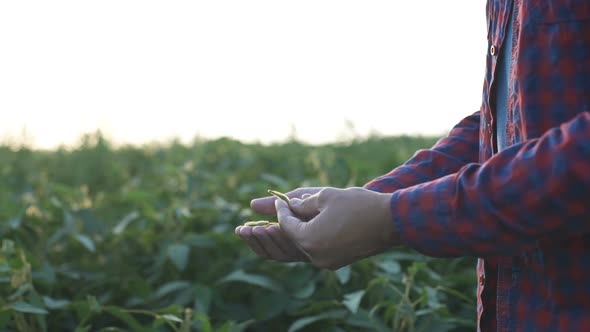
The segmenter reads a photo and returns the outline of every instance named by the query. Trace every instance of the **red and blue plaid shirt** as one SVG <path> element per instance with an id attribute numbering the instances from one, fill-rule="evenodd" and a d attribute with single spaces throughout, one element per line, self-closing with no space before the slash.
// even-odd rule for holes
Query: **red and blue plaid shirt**
<path id="1" fill-rule="evenodd" d="M 488 39 L 489 43 L 482 105 L 479 111 L 465 118 L 431 149 L 419 151 L 405 164 L 370 182 L 364 187 L 381 192 L 393 192 L 391 207 L 395 226 L 405 244 L 427 255 L 439 257 L 478 256 L 478 328 L 482 331 L 590 331 L 590 0 L 489 0 L 487 4 Z M 508 94 L 507 124 L 505 128 L 506 148 L 497 153 L 495 130 L 495 103 L 498 54 L 503 49 L 508 18 L 513 19 L 513 39 Z"/>

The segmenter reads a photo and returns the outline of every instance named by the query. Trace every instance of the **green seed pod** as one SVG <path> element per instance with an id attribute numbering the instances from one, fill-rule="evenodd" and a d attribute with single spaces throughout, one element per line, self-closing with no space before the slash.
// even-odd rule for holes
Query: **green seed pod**
<path id="1" fill-rule="evenodd" d="M 265 226 L 269 224 L 269 221 L 249 221 L 245 223 L 244 222 L 244 226 L 252 226 L 250 227 L 259 226 Z"/>
<path id="2" fill-rule="evenodd" d="M 269 193 L 275 196 L 284 201 L 285 201 L 288 205 L 290 201 L 289 197 L 282 193 L 277 191 L 272 190 L 268 190 Z"/>
<path id="3" fill-rule="evenodd" d="M 268 227 L 274 225 L 279 225 L 279 223 L 278 222 L 260 221 L 249 221 L 245 223 L 242 225 L 247 226 L 253 227 L 257 226 L 261 226 Z"/>

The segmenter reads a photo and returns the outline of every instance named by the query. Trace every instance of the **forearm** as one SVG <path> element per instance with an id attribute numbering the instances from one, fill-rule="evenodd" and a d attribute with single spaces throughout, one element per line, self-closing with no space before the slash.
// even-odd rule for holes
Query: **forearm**
<path id="1" fill-rule="evenodd" d="M 484 257 L 489 255 L 508 254 L 534 245 L 536 241 L 549 237 L 556 239 L 565 239 L 590 232 L 590 206 L 587 201 L 590 194 L 590 113 L 585 112 L 559 127 L 551 130 L 541 137 L 511 147 L 496 155 L 484 164 L 469 164 L 458 172 L 433 181 L 394 192 L 391 201 L 392 217 L 396 230 L 407 245 L 430 256 L 475 256 Z"/>
<path id="2" fill-rule="evenodd" d="M 406 188 L 421 183 L 427 182 L 458 171 L 461 167 L 470 162 L 476 162 L 478 158 L 479 144 L 479 111 L 464 119 L 452 129 L 448 136 L 441 139 L 430 149 L 420 150 L 415 153 L 414 156 L 402 165 L 394 169 L 388 173 L 373 180 L 365 185 L 364 188 L 375 191 L 382 192 L 393 192 L 396 190 Z"/>

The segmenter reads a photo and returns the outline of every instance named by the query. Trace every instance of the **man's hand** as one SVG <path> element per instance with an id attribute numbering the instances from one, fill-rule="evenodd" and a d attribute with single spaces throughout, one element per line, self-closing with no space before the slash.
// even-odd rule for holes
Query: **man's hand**
<path id="1" fill-rule="evenodd" d="M 266 259 L 284 262 L 303 261 L 309 261 L 308 257 L 289 239 L 279 226 L 271 226 L 267 227 L 257 226 L 253 227 L 243 226 L 239 226 L 235 229 L 235 233 L 243 239 L 258 256 Z M 277 200 L 275 196 L 266 197 L 255 199 L 251 201 L 251 208 L 257 213 L 270 215 L 276 214 L 275 201 Z M 285 194 L 291 199 L 301 199 L 317 193 L 323 189 L 323 187 L 313 187 L 309 188 L 299 188 Z M 316 215 L 315 214 L 303 216 L 306 220 Z"/>
<path id="2" fill-rule="evenodd" d="M 334 188 L 324 188 L 313 194 L 291 199 L 291 210 L 285 202 L 278 200 L 274 202 L 280 226 L 264 227 L 250 229 L 257 241 L 258 248 L 250 247 L 262 257 L 277 260 L 283 260 L 284 256 L 274 254 L 280 245 L 271 238 L 270 233 L 279 232 L 291 250 L 287 254 L 294 255 L 300 260 L 308 260 L 314 265 L 321 268 L 336 269 L 361 259 L 381 252 L 399 243 L 391 218 L 390 205 L 391 194 L 378 193 L 361 188 L 338 189 Z M 242 227 L 240 235 L 244 238 L 241 233 L 247 231 Z"/>
<path id="3" fill-rule="evenodd" d="M 378 193 L 362 188 L 352 188 L 346 189 L 326 188 L 321 191 L 302 200 L 292 200 L 291 205 L 292 211 L 288 208 L 287 204 L 281 201 L 276 202 L 278 218 L 281 228 L 292 241 L 306 254 L 313 265 L 334 270 L 363 258 L 377 254 L 400 242 L 393 228 L 390 206 L 391 194 Z M 308 215 L 314 213 L 318 214 L 306 223 L 296 215 Z"/>

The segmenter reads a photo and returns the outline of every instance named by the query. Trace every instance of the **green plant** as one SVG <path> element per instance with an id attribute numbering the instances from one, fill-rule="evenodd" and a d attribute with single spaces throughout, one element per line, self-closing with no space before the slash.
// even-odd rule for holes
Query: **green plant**
<path id="1" fill-rule="evenodd" d="M 247 207 L 251 198 L 265 195 L 268 187 L 286 190 L 301 186 L 358 186 L 402 163 L 416 150 L 433 144 L 436 138 L 408 137 L 373 137 L 341 144 L 309 146 L 294 142 L 273 145 L 245 144 L 228 139 L 136 147 L 127 146 L 116 148 L 99 134 L 85 136 L 78 148 L 51 151 L 34 151 L 24 147 L 0 146 L 0 331 L 13 331 L 344 331 L 472 331 L 475 325 L 475 277 L 472 259 L 439 260 L 428 258 L 406 249 L 396 249 L 333 272 L 317 269 L 302 263 L 283 264 L 259 260 L 232 232 L 235 227 L 249 220 L 262 220 Z"/>

